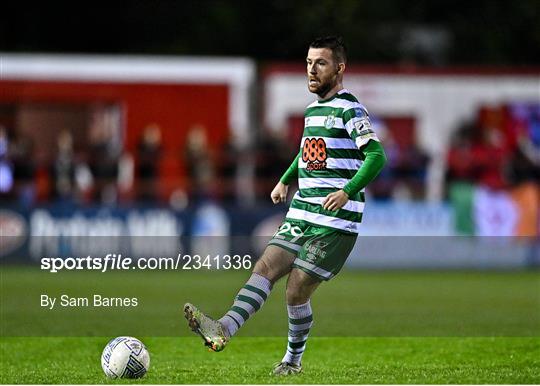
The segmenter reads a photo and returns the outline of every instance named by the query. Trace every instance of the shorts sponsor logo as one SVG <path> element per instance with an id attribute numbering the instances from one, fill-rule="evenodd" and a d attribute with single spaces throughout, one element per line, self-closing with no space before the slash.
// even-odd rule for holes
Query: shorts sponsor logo
<path id="1" fill-rule="evenodd" d="M 311 243 L 307 246 L 306 251 L 307 251 L 306 256 L 306 260 L 311 263 L 314 263 L 325 258 L 327 253 L 328 252 L 323 249 L 329 244 L 326 242 L 318 240 Z"/>

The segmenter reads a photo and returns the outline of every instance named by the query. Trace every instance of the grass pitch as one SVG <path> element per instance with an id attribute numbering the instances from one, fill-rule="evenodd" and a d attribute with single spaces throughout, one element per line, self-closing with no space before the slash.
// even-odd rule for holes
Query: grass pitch
<path id="1" fill-rule="evenodd" d="M 272 364 L 282 358 L 284 347 L 284 338 L 237 338 L 221 353 L 208 352 L 196 336 L 169 338 L 142 338 L 151 353 L 151 369 L 142 380 L 107 380 L 100 367 L 100 354 L 109 338 L 7 338 L 2 340 L 1 346 L 2 366 L 0 378 L 2 383 L 58 384 L 109 384 L 113 383 L 176 384 L 190 383 L 203 384 L 269 384 L 281 383 L 314 384 L 442 383 L 483 384 L 540 383 L 540 348 L 538 338 L 358 338 L 310 338 L 304 360 L 304 373 L 293 377 L 279 378 L 270 375 Z"/>
<path id="2" fill-rule="evenodd" d="M 222 353 L 207 352 L 199 338 L 189 331 L 180 311 L 184 302 L 191 301 L 215 317 L 225 312 L 249 272 L 109 272 L 104 274 L 83 272 L 45 273 L 34 267 L 4 267 L 0 268 L 0 333 L 0 382 L 19 384 L 94 384 L 98 383 L 197 384 L 225 383 L 236 384 L 294 383 L 299 384 L 410 383 L 540 383 L 540 275 L 538 271 L 509 272 L 367 272 L 345 271 L 317 291 L 312 301 L 315 321 L 304 358 L 304 374 L 281 379 L 269 375 L 273 365 L 282 358 L 286 343 L 287 320 L 284 302 L 284 281 L 277 284 L 263 309 L 251 319 Z M 151 353 L 151 369 L 142 380 L 107 380 L 100 367 L 100 355 L 107 342 L 118 335 L 133 335 L 144 341 Z M 139 306 L 132 308 L 57 308 L 50 310 L 40 306 L 39 296 L 44 293 L 54 297 L 66 293 L 72 296 L 87 296 L 98 293 L 108 296 L 139 297 Z"/>

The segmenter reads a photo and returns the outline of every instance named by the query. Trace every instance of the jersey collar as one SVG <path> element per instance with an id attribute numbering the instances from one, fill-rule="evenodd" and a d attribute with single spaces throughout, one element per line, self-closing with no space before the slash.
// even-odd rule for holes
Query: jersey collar
<path id="1" fill-rule="evenodd" d="M 325 103 L 334 99 L 339 95 L 344 93 L 348 92 L 348 90 L 344 88 L 343 88 L 331 96 L 327 98 L 323 99 L 317 100 L 318 103 Z"/>

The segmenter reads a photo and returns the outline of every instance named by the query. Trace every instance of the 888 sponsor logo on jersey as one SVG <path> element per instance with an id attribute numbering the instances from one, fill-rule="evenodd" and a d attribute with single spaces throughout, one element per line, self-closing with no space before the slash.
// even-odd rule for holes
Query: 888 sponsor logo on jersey
<path id="1" fill-rule="evenodd" d="M 327 165 L 326 161 L 327 157 L 326 142 L 321 138 L 306 138 L 304 142 L 302 154 L 302 159 L 307 165 L 306 169 L 309 171 L 318 170 L 322 170 L 326 169 Z"/>

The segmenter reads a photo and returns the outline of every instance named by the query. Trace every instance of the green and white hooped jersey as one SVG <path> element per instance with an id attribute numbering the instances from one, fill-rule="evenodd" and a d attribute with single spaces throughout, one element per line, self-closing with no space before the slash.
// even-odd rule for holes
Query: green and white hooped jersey
<path id="1" fill-rule="evenodd" d="M 363 154 L 359 149 L 371 139 L 379 141 L 371 127 L 368 112 L 348 90 L 343 89 L 331 98 L 314 102 L 306 108 L 304 129 L 301 145 L 301 156 L 298 162 L 298 178 L 299 190 L 294 196 L 286 218 L 296 221 L 304 221 L 313 225 L 329 227 L 352 233 L 358 233 L 365 203 L 364 189 L 350 198 L 344 207 L 336 211 L 325 210 L 321 203 L 328 194 L 343 188 L 356 173 L 362 164 Z"/>

